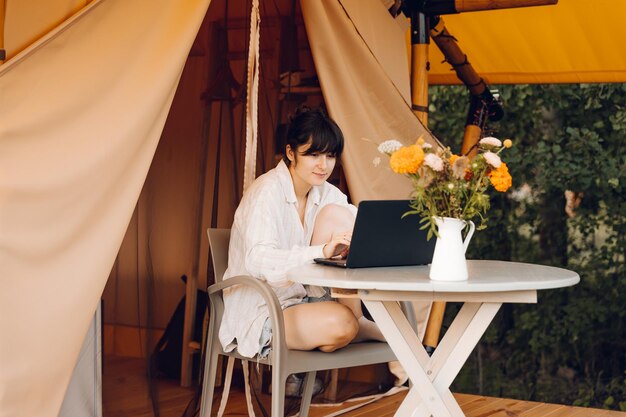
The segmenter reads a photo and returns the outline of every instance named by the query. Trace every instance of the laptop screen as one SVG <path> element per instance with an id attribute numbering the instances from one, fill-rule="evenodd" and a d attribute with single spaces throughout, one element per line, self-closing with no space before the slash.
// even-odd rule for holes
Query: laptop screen
<path id="1" fill-rule="evenodd" d="M 348 257 L 344 265 L 350 268 L 415 265 L 423 265 L 431 263 L 436 239 L 426 240 L 427 230 L 419 230 L 419 223 L 420 217 L 416 215 L 409 215 L 402 218 L 403 214 L 410 210 L 409 200 L 366 200 L 359 204 Z"/>

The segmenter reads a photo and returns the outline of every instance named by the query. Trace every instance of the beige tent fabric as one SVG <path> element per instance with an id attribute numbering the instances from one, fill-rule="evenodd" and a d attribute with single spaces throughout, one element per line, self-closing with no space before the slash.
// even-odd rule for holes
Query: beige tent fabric
<path id="1" fill-rule="evenodd" d="M 407 104 L 411 105 L 410 77 L 409 65 L 405 40 L 407 23 L 400 25 L 399 21 L 405 19 L 402 15 L 396 19 L 389 18 L 389 13 L 381 0 L 341 0 L 340 2 L 359 35 L 370 50 L 376 61 L 382 68 L 384 72 L 392 82 L 394 86 Z"/>
<path id="2" fill-rule="evenodd" d="M 56 416 L 88 326 L 120 245 L 154 153 L 183 64 L 210 0 L 102 0 L 93 3 L 57 30 L 0 67 L 0 289 L 0 416 Z"/>
<path id="3" fill-rule="evenodd" d="M 7 58 L 11 58 L 30 45 L 87 5 L 91 1 L 87 0 L 4 0 L 6 5 L 5 47 L 7 51 Z"/>
<path id="4" fill-rule="evenodd" d="M 388 139 L 396 139 L 406 144 L 412 143 L 421 135 L 435 145 L 435 140 L 428 130 L 416 119 L 403 96 L 381 64 L 382 59 L 372 53 L 373 49 L 365 43 L 359 32 L 381 30 L 374 37 L 381 42 L 404 45 L 404 34 L 383 29 L 389 26 L 370 24 L 379 19 L 397 27 L 392 17 L 387 13 L 376 13 L 382 7 L 379 0 L 363 0 L 359 2 L 361 13 L 371 10 L 371 17 L 352 21 L 339 0 L 301 0 L 302 11 L 311 48 L 326 103 L 330 113 L 340 126 L 346 138 L 346 145 L 342 160 L 352 199 L 355 203 L 367 199 L 408 198 L 411 190 L 409 180 L 393 173 L 388 167 L 386 157 L 378 153 L 376 145 Z M 400 66 L 406 71 L 406 57 L 397 60 L 396 69 Z M 355 27 L 356 22 L 369 22 L 369 28 Z M 374 159 L 382 156 L 380 165 L 374 166 Z M 379 45 L 374 50 L 386 50 Z M 345 2 L 349 7 L 351 2 Z"/>

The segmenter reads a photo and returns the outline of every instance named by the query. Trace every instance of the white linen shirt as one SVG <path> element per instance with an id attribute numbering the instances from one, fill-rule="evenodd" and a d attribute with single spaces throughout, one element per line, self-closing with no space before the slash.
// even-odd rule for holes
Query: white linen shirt
<path id="1" fill-rule="evenodd" d="M 326 182 L 322 185 L 312 187 L 308 195 L 303 226 L 298 215 L 298 205 L 291 176 L 285 163 L 281 161 L 276 167 L 256 179 L 244 195 L 236 211 L 230 237 L 228 266 L 223 279 L 241 275 L 249 275 L 267 282 L 273 289 L 283 309 L 299 302 L 306 296 L 322 296 L 324 291 L 319 287 L 305 287 L 301 284 L 288 281 L 285 276 L 289 269 L 311 262 L 317 257 L 323 257 L 322 245 L 310 246 L 315 220 L 320 209 L 330 203 L 347 207 L 356 215 L 357 207 L 348 204 L 346 196 L 336 187 Z M 264 323 L 269 316 L 264 300 L 254 289 L 246 286 L 233 286 L 224 291 L 225 312 L 219 332 L 220 341 L 225 351 L 231 351 L 236 347 L 241 356 L 252 357 L 259 353 L 261 335 Z"/>

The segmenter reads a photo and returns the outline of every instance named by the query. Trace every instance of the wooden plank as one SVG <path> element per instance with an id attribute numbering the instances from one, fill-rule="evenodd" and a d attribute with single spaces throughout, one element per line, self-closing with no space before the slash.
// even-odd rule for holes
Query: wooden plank
<path id="1" fill-rule="evenodd" d="M 614 411 L 606 410 L 605 413 L 607 414 L 601 414 L 596 417 L 624 417 L 626 416 L 626 412 Z"/>
<path id="2" fill-rule="evenodd" d="M 479 400 L 480 398 L 484 398 L 485 397 L 475 395 L 458 393 L 454 393 L 453 395 L 458 403 L 463 409 L 463 406 L 468 404 L 471 402 Z"/>
<path id="3" fill-rule="evenodd" d="M 569 409 L 567 414 L 563 414 L 569 417 L 597 417 L 601 411 L 602 410 L 593 410 L 591 413 L 588 409 L 576 407 L 568 407 Z"/>
<path id="4" fill-rule="evenodd" d="M 540 404 L 540 403 L 517 400 L 506 400 L 503 404 L 492 410 L 484 416 L 495 417 L 505 417 L 518 416 L 520 413 L 534 409 Z"/>
<path id="5" fill-rule="evenodd" d="M 538 406 L 532 409 L 522 412 L 519 417 L 542 417 L 551 416 L 555 412 L 564 407 L 563 405 L 542 403 L 538 403 Z"/>
<path id="6" fill-rule="evenodd" d="M 599 414 L 598 416 L 595 417 L 622 417 L 626 416 L 626 413 L 624 412 L 617 411 L 603 410 L 604 412 L 603 414 Z"/>
<path id="7" fill-rule="evenodd" d="M 406 392 L 385 398 L 366 406 L 361 409 L 345 415 L 347 417 L 380 417 L 389 414 L 393 416 L 400 405 L 400 404 L 406 395 Z"/>
<path id="8" fill-rule="evenodd" d="M 562 405 L 557 409 L 548 415 L 551 417 L 572 417 L 576 414 L 578 414 L 578 417 L 581 417 L 580 411 L 583 411 L 587 414 L 583 414 L 583 416 L 590 417 L 597 417 L 597 412 L 602 410 L 595 410 L 582 408 L 577 411 L 575 407 L 568 406 Z"/>
<path id="9" fill-rule="evenodd" d="M 148 383 L 145 371 L 145 359 L 105 357 L 103 388 L 103 405 L 104 415 L 108 417 L 154 417 L 148 391 Z M 467 417 L 626 417 L 624 412 L 524 401 L 512 399 L 488 397 L 466 394 L 453 394 Z M 159 399 L 160 415 L 164 417 L 180 417 L 194 394 L 196 388 L 181 388 L 176 380 L 159 379 L 155 381 Z M 392 417 L 407 393 L 403 391 L 393 396 L 385 397 L 377 401 L 347 413 L 342 417 Z M 225 413 L 225 417 L 247 416 L 245 397 L 242 389 L 233 388 Z M 322 417 L 341 409 L 355 405 L 355 402 L 347 402 L 340 406 L 328 407 L 312 407 L 309 413 L 311 417 Z M 217 411 L 221 392 L 217 389 L 213 402 L 213 415 Z M 349 387 L 356 383 L 341 381 L 341 389 L 350 391 Z M 269 404 L 269 396 L 262 394 L 263 402 Z M 261 415 L 260 410 L 255 406 L 256 415 Z"/>
<path id="10" fill-rule="evenodd" d="M 504 399 L 489 397 L 481 397 L 479 400 L 472 402 L 464 407 L 462 407 L 463 412 L 465 413 L 466 417 L 472 417 L 480 415 L 486 411 L 495 409 L 505 401 Z"/>

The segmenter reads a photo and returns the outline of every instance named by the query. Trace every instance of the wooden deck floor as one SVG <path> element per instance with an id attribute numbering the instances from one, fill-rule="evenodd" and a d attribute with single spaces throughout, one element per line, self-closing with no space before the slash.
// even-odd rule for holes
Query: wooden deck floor
<path id="1" fill-rule="evenodd" d="M 138 359 L 110 357 L 105 359 L 103 386 L 103 408 L 105 417 L 154 417 L 148 393 L 148 386 L 145 375 L 144 361 Z M 614 411 L 505 399 L 463 394 L 454 394 L 467 417 L 626 417 L 626 413 Z M 157 385 L 160 411 L 160 417 L 180 417 L 195 393 L 195 389 L 181 388 L 176 381 L 159 380 Z M 406 394 L 406 391 L 385 398 L 342 415 L 346 417 L 391 417 Z M 224 417 L 247 416 L 244 393 L 236 390 L 232 392 Z M 350 403 L 339 407 L 315 406 L 310 411 L 310 417 L 321 417 L 357 403 Z M 214 403 L 213 416 L 217 409 L 218 398 Z M 263 415 L 260 411 L 256 410 L 257 417 Z"/>

